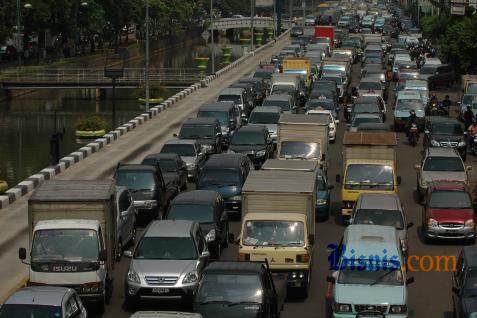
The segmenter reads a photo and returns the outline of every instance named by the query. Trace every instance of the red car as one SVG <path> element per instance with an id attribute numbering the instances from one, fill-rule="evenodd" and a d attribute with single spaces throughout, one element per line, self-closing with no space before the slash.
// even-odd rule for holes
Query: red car
<path id="1" fill-rule="evenodd" d="M 468 188 L 463 182 L 445 181 L 437 181 L 429 184 L 427 195 L 422 218 L 422 227 L 424 239 L 428 242 L 434 239 L 460 239 L 473 242 L 475 241 L 476 231 L 475 225 L 477 220 L 474 211 L 471 196 Z"/>

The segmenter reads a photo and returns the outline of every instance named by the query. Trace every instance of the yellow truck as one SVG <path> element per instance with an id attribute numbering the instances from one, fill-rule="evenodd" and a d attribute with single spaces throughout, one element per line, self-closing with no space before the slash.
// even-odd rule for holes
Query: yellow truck
<path id="1" fill-rule="evenodd" d="M 310 280 L 315 229 L 316 173 L 304 171 L 256 170 L 250 173 L 242 189 L 242 225 L 239 243 L 239 250 L 238 259 L 242 261 L 269 261 L 271 272 L 281 272 L 287 274 L 287 294 L 297 294 L 303 297 L 307 297 Z"/>
<path id="2" fill-rule="evenodd" d="M 336 174 L 336 182 L 342 184 L 341 189 L 342 205 L 341 214 L 345 222 L 349 220 L 354 204 L 361 193 L 397 193 L 397 186 L 401 183 L 401 178 L 397 176 L 396 153 L 395 149 L 397 145 L 397 141 L 396 134 L 392 132 L 376 133 L 370 132 L 346 132 L 343 139 L 343 161 L 342 175 Z"/>
<path id="3" fill-rule="evenodd" d="M 462 89 L 464 93 L 464 94 L 469 93 L 469 89 L 470 87 L 472 91 L 475 92 L 477 88 L 477 75 L 462 75 L 461 84 L 462 82 Z"/>
<path id="4" fill-rule="evenodd" d="M 311 63 L 309 58 L 303 57 L 288 57 L 283 60 L 283 74 L 298 74 L 304 78 L 306 86 L 309 87 L 311 84 Z"/>

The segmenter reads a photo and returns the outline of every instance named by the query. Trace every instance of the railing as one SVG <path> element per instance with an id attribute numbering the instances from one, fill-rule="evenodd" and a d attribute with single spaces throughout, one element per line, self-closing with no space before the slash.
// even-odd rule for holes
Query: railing
<path id="1" fill-rule="evenodd" d="M 246 17 L 242 18 L 224 18 L 215 20 L 208 29 L 223 29 L 242 28 L 246 28 L 250 27 L 251 23 L 251 17 Z M 264 27 L 268 27 L 273 28 L 274 26 L 274 19 L 269 17 L 254 17 L 254 27 L 260 28 Z M 286 26 L 290 23 L 287 21 L 282 21 L 282 26 Z"/>

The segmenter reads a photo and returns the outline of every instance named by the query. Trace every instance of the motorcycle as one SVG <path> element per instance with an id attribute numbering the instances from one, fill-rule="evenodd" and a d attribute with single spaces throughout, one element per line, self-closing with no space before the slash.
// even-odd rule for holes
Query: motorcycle
<path id="1" fill-rule="evenodd" d="M 408 141 L 411 146 L 414 147 L 416 146 L 419 138 L 419 133 L 417 124 L 413 123 L 409 129 Z"/>

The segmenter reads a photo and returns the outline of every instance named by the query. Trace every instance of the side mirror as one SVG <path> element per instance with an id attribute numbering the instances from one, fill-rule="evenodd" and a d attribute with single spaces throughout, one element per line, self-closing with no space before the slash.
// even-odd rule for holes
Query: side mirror
<path id="1" fill-rule="evenodd" d="M 336 280 L 335 277 L 331 276 L 327 276 L 326 279 L 327 282 L 333 284 L 337 281 Z"/>
<path id="2" fill-rule="evenodd" d="M 24 248 L 19 248 L 18 255 L 19 259 L 23 261 L 24 260 L 26 260 L 26 249 Z"/>
<path id="3" fill-rule="evenodd" d="M 108 261 L 107 260 L 107 250 L 103 249 L 99 254 L 99 261 L 104 262 Z"/>
<path id="4" fill-rule="evenodd" d="M 406 285 L 408 285 L 414 283 L 414 277 L 410 277 L 406 279 Z"/>
<path id="5" fill-rule="evenodd" d="M 127 211 L 122 211 L 120 215 L 122 219 L 123 218 L 126 218 L 128 215 L 128 211 L 126 210 Z"/>
<path id="6" fill-rule="evenodd" d="M 314 245 L 315 241 L 314 239 L 314 235 L 313 234 L 309 234 L 308 237 L 308 242 L 310 245 Z"/>
<path id="7" fill-rule="evenodd" d="M 178 137 L 178 135 L 179 134 L 175 133 L 174 132 L 173 137 Z"/>
<path id="8" fill-rule="evenodd" d="M 207 250 L 206 250 L 202 252 L 200 256 L 200 258 L 206 258 L 210 257 L 210 252 Z"/>
<path id="9" fill-rule="evenodd" d="M 421 165 L 415 164 L 417 165 L 414 165 L 415 170 L 420 170 L 421 169 Z"/>
<path id="10" fill-rule="evenodd" d="M 413 222 L 409 222 L 407 225 L 407 229 L 412 228 L 410 227 L 414 226 L 414 223 Z"/>
<path id="11" fill-rule="evenodd" d="M 339 183 L 337 184 L 341 183 L 341 175 L 337 174 L 336 177 L 335 181 L 337 182 L 335 183 Z"/>
<path id="12" fill-rule="evenodd" d="M 124 256 L 128 258 L 132 258 L 133 256 L 133 252 L 130 250 L 125 250 L 123 253 Z"/>
<path id="13" fill-rule="evenodd" d="M 400 185 L 402 181 L 402 180 L 401 176 L 397 176 L 397 184 Z"/>

